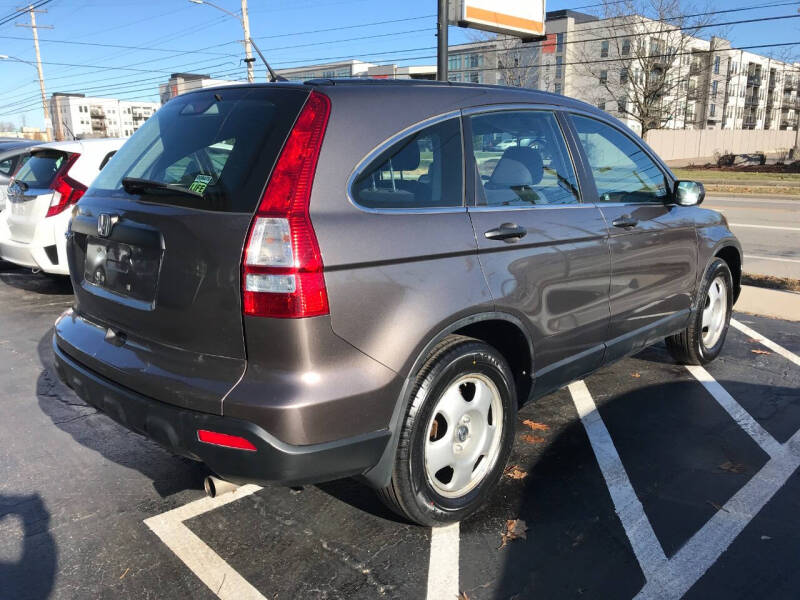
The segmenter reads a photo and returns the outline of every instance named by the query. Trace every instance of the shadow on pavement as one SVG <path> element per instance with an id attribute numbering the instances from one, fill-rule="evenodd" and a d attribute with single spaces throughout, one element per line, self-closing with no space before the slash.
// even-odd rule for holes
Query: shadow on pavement
<path id="1" fill-rule="evenodd" d="M 73 290 L 70 278 L 66 276 L 50 275 L 42 272 L 34 273 L 30 269 L 14 265 L 0 260 L 0 281 L 12 287 L 26 291 L 47 295 L 67 295 L 72 294 Z"/>
<path id="2" fill-rule="evenodd" d="M 52 329 L 39 341 L 37 350 L 42 369 L 37 380 L 36 391 L 39 407 L 59 429 L 67 433 L 77 442 L 116 463 L 138 471 L 153 483 L 154 489 L 162 498 L 187 489 L 203 490 L 203 478 L 211 472 L 204 465 L 183 457 L 176 456 L 144 437 L 128 430 L 83 401 L 59 379 L 55 371 L 52 347 Z"/>
<path id="3" fill-rule="evenodd" d="M 39 495 L 12 496 L 0 494 L 0 526 L 7 518 L 17 515 L 22 524 L 23 534 L 23 548 L 21 558 L 15 562 L 0 561 L 0 597 L 18 600 L 36 600 L 48 598 L 54 585 L 57 563 L 57 550 L 54 539 L 49 530 L 50 515 Z M 4 538 L 4 542 L 13 544 L 14 539 Z"/>

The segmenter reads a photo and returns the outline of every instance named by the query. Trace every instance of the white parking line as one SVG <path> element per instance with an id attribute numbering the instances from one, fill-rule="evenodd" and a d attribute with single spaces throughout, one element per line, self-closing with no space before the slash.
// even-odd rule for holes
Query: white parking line
<path id="1" fill-rule="evenodd" d="M 648 580 L 663 566 L 667 559 L 630 481 L 608 431 L 584 382 L 580 381 L 569 385 L 569 390 L 578 413 L 588 436 L 618 515 L 642 570 Z"/>
<path id="2" fill-rule="evenodd" d="M 460 531 L 459 522 L 447 526 L 433 528 L 431 532 L 431 540 L 427 587 L 427 600 L 456 600 L 459 595 L 459 569 Z"/>
<path id="3" fill-rule="evenodd" d="M 266 600 L 266 598 L 186 526 L 185 521 L 247 496 L 261 489 L 255 485 L 245 485 L 234 491 L 215 498 L 205 497 L 162 514 L 146 519 L 144 522 L 205 585 L 222 600 Z"/>
<path id="4" fill-rule="evenodd" d="M 729 324 L 751 338 L 758 341 L 761 344 L 794 363 L 795 365 L 800 366 L 800 356 L 799 356 L 768 339 L 744 324 L 732 318 Z"/>
<path id="5" fill-rule="evenodd" d="M 702 366 L 688 365 L 687 369 L 711 394 L 733 419 L 769 456 L 773 457 L 779 454 L 781 450 L 780 444 L 737 402 L 733 398 Z"/>
<path id="6" fill-rule="evenodd" d="M 736 227 L 751 228 L 755 228 L 775 230 L 796 231 L 800 231 L 800 228 L 796 227 L 774 226 L 763 225 L 749 224 L 733 223 L 729 223 L 730 226 Z"/>
<path id="7" fill-rule="evenodd" d="M 636 598 L 641 600 L 655 598 L 680 598 L 700 579 L 789 478 L 800 466 L 800 430 L 782 448 L 780 453 L 768 461 L 762 469 L 741 488 L 664 566 L 653 578 L 649 579 Z"/>
<path id="8" fill-rule="evenodd" d="M 796 263 L 800 263 L 800 259 L 794 259 L 774 257 L 763 256 L 751 255 L 744 255 L 744 259 L 757 260 L 764 260 L 782 262 Z"/>

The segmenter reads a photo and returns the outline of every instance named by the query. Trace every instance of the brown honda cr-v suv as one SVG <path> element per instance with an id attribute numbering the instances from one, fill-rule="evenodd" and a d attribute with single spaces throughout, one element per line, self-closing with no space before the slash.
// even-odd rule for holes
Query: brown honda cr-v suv
<path id="1" fill-rule="evenodd" d="M 462 84 L 317 80 L 299 84 L 246 85 L 198 91 L 174 98 L 145 123 L 107 165 L 74 209 L 67 244 L 76 304 L 58 319 L 53 344 L 59 375 L 80 396 L 126 426 L 180 454 L 205 462 L 212 471 L 233 483 L 277 481 L 296 484 L 356 475 L 378 490 L 391 507 L 413 521 L 428 525 L 461 519 L 484 503 L 501 476 L 513 442 L 518 407 L 663 338 L 678 362 L 704 364 L 719 355 L 739 288 L 742 249 L 721 214 L 699 207 L 705 194 L 701 184 L 676 180 L 664 163 L 624 125 L 588 104 L 542 92 Z"/>

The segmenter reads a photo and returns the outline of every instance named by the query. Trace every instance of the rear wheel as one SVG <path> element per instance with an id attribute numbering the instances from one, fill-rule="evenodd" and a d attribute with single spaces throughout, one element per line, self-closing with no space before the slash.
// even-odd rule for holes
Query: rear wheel
<path id="1" fill-rule="evenodd" d="M 505 360 L 496 349 L 478 340 L 462 336 L 450 336 L 434 348 L 417 377 L 401 432 L 390 484 L 380 492 L 381 497 L 394 510 L 403 516 L 422 525 L 433 526 L 461 520 L 481 507 L 499 480 L 512 446 L 516 416 L 516 398 L 512 374 Z"/>
<path id="2" fill-rule="evenodd" d="M 733 301 L 733 284 L 730 270 L 726 262 L 719 258 L 714 260 L 708 269 L 701 284 L 694 316 L 686 329 L 678 334 L 667 337 L 665 341 L 672 356 L 680 363 L 698 365 L 705 364 L 715 359 L 722 350 L 729 326 Z"/>

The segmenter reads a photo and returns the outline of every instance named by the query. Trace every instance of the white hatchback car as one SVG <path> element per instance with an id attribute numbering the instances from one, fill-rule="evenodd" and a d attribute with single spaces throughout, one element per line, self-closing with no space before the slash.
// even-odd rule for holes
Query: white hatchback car
<path id="1" fill-rule="evenodd" d="M 54 274 L 65 275 L 69 273 L 65 245 L 65 236 L 71 215 L 70 208 L 76 203 L 111 157 L 124 143 L 126 139 L 91 139 L 78 141 L 45 143 L 29 148 L 30 157 L 17 172 L 8 188 L 7 208 L 0 215 L 0 258 L 16 264 Z"/>

